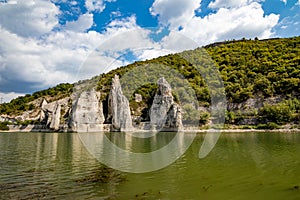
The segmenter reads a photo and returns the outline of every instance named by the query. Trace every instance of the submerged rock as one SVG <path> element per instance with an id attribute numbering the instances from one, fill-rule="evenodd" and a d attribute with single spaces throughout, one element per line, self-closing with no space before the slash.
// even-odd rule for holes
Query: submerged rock
<path id="1" fill-rule="evenodd" d="M 127 99 L 123 94 L 120 82 L 119 77 L 118 75 L 114 75 L 116 76 L 112 79 L 112 83 L 110 92 L 108 100 L 108 119 L 110 119 L 112 124 L 112 131 L 120 131 L 131 130 L 132 128 L 132 121 L 130 109 L 128 100 Z"/>
<path id="2" fill-rule="evenodd" d="M 182 127 L 182 117 L 181 110 L 180 106 L 176 103 L 174 101 L 170 84 L 164 79 L 166 78 L 160 78 L 157 83 L 159 87 L 158 91 L 155 96 L 153 102 L 153 103 L 150 109 L 150 122 L 152 126 L 154 129 L 169 128 L 176 128 L 178 129 Z"/>
<path id="3" fill-rule="evenodd" d="M 103 111 L 102 102 L 99 100 L 100 94 L 95 91 L 95 89 L 90 89 L 92 90 L 83 91 L 79 96 L 74 102 L 72 108 L 72 114 L 71 127 L 72 131 L 81 132 L 94 132 L 101 131 L 105 119 L 103 113 Z"/>

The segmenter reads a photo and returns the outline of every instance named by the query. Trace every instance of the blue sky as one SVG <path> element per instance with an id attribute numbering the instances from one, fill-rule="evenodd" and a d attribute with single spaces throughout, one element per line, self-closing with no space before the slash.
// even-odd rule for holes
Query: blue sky
<path id="1" fill-rule="evenodd" d="M 127 64 L 136 60 L 143 60 L 152 58 L 172 52 L 182 51 L 215 42 L 225 40 L 256 37 L 260 38 L 285 37 L 299 36 L 300 24 L 300 0 L 82 0 L 78 1 L 66 0 L 0 0 L 0 96 L 6 101 L 21 95 L 50 87 L 63 82 L 73 82 L 94 76 L 116 67 Z"/>

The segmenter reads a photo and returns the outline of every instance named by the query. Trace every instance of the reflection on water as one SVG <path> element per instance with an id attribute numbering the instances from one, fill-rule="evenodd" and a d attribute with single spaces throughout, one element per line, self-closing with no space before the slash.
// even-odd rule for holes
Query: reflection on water
<path id="1" fill-rule="evenodd" d="M 106 168 L 88 152 L 77 134 L 63 133 L 0 133 L 0 199 L 132 199 L 273 199 L 300 199 L 300 134 L 292 133 L 225 133 L 221 135 L 214 149 L 203 159 L 198 158 L 199 150 L 205 135 L 199 134 L 184 155 L 171 165 L 158 171 L 140 174 L 135 174 L 120 172 Z M 104 136 L 100 134 L 98 139 L 108 138 L 121 149 L 128 151 L 146 153 L 161 149 L 175 138 L 175 133 L 159 133 L 156 137 L 146 138 L 131 137 L 130 135 L 122 133 L 108 133 Z M 113 152 L 105 152 L 105 153 L 113 156 Z M 148 165 L 148 163 L 141 163 L 141 165 Z"/>
<path id="2" fill-rule="evenodd" d="M 175 133 L 159 133 L 150 138 L 146 137 L 132 137 L 126 133 L 110 133 L 106 135 L 94 133 L 80 133 L 79 135 L 86 149 L 97 159 L 102 163 L 113 168 L 124 172 L 135 173 L 142 173 L 155 171 L 170 165 L 183 155 L 192 143 L 195 137 L 195 133 L 186 134 L 182 132 Z M 131 149 L 127 147 L 136 147 Z"/>

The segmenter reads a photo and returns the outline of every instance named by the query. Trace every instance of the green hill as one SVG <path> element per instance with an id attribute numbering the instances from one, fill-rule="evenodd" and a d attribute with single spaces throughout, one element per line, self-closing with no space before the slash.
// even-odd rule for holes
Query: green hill
<path id="1" fill-rule="evenodd" d="M 201 58 L 204 66 L 207 59 L 212 59 L 219 70 L 224 83 L 228 105 L 228 111 L 226 117 L 226 124 L 241 125 L 245 128 L 253 127 L 266 128 L 276 128 L 280 125 L 290 124 L 293 127 L 299 127 L 300 113 L 300 37 L 291 38 L 260 40 L 248 40 L 228 41 L 212 44 L 204 47 L 210 58 Z M 209 117 L 208 113 L 210 102 L 210 95 L 206 83 L 201 75 L 193 65 L 186 60 L 182 58 L 182 54 L 187 54 L 196 58 L 200 56 L 200 48 L 182 53 L 168 55 L 145 61 L 136 62 L 93 78 L 97 83 L 97 88 L 101 93 L 101 97 L 105 105 L 110 88 L 112 77 L 116 74 L 123 75 L 137 66 L 142 65 L 147 65 L 162 64 L 170 67 L 183 75 L 193 89 L 201 108 L 202 124 L 207 123 Z M 32 104 L 33 101 L 40 98 L 45 98 L 50 102 L 71 95 L 74 84 L 61 84 L 56 87 L 12 100 L 10 103 L 5 103 L 0 105 L 0 115 L 16 115 L 25 111 L 36 109 L 36 105 Z M 139 88 L 134 92 L 143 96 L 143 101 L 137 104 L 134 100 L 133 95 L 130 101 L 130 105 L 134 115 L 139 116 L 143 119 L 147 119 L 147 110 L 151 104 L 153 96 L 157 89 L 156 84 L 149 84 Z M 258 107 L 251 107 L 251 101 L 263 104 Z M 252 122 L 247 123 L 247 120 Z"/>

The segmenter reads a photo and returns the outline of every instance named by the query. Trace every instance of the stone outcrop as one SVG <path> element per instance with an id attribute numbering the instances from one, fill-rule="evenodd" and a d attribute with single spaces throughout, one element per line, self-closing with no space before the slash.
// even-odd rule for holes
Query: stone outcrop
<path id="1" fill-rule="evenodd" d="M 112 126 L 112 131 L 121 131 L 132 130 L 132 121 L 130 109 L 128 100 L 127 99 L 123 94 L 120 82 L 118 75 L 114 75 L 116 76 L 112 79 L 112 83 L 110 92 L 108 100 L 108 118 L 110 122 L 111 120 Z"/>
<path id="2" fill-rule="evenodd" d="M 64 112 L 68 112 L 68 104 L 69 98 L 65 98 L 49 103 L 44 99 L 43 98 L 40 108 L 41 106 L 39 117 L 39 121 L 43 124 L 48 128 L 53 129 L 51 130 L 57 131 L 60 129 L 62 112 L 62 107 L 64 111 Z"/>
<path id="3" fill-rule="evenodd" d="M 102 103 L 100 99 L 100 92 L 96 92 L 94 88 L 92 88 L 87 85 L 81 87 L 69 97 L 67 97 L 48 103 L 46 99 L 38 99 L 35 103 L 36 109 L 26 112 L 19 116 L 15 116 L 11 118 L 4 116 L 0 117 L 0 121 L 6 121 L 20 118 L 19 121 L 31 120 L 38 121 L 40 123 L 29 125 L 26 127 L 21 127 L 15 123 L 11 125 L 14 130 L 20 129 L 28 131 L 59 131 L 88 132 L 111 131 L 130 131 L 134 130 L 129 102 L 125 95 L 123 94 L 119 78 L 117 75 L 112 80 L 111 89 L 108 97 L 108 101 Z M 148 121 L 143 124 L 141 123 L 141 119 L 138 119 L 139 122 L 136 128 L 139 128 L 143 130 L 157 129 L 176 130 L 181 129 L 182 125 L 182 115 L 180 106 L 174 102 L 171 86 L 164 78 L 158 80 L 159 89 L 154 98 L 150 111 L 150 122 Z M 143 100 L 141 94 L 135 95 L 135 100 L 137 103 Z M 103 105 L 107 106 L 103 110 Z"/>
<path id="4" fill-rule="evenodd" d="M 60 123 L 61 109 L 61 105 L 57 102 L 54 109 L 52 114 L 52 118 L 50 122 L 49 121 L 49 125 L 50 123 L 49 128 L 54 130 L 56 131 L 59 130 Z"/>
<path id="5" fill-rule="evenodd" d="M 45 99 L 43 99 L 41 105 L 40 104 L 41 108 L 40 115 L 39 119 L 41 122 L 45 120 L 46 116 L 46 107 L 48 103 Z"/>
<path id="6" fill-rule="evenodd" d="M 153 102 L 153 103 L 150 109 L 150 122 L 151 124 L 154 129 L 171 128 L 175 128 L 179 129 L 182 128 L 182 119 L 181 110 L 178 104 L 175 103 L 172 94 L 172 90 L 170 84 L 164 79 L 166 78 L 160 78 L 157 83 L 159 87 L 158 91 L 155 96 Z"/>
<path id="7" fill-rule="evenodd" d="M 182 129 L 183 125 L 182 124 L 182 115 L 181 108 L 178 104 L 174 103 L 170 108 L 167 114 L 167 118 L 166 120 L 165 127 L 169 128 Z"/>
<path id="8" fill-rule="evenodd" d="M 74 102 L 72 107 L 72 111 L 71 126 L 72 131 L 81 132 L 93 132 L 102 131 L 103 129 L 103 124 L 105 120 L 103 112 L 103 108 L 102 103 L 100 100 L 100 93 L 95 91 L 94 89 L 89 89 L 91 90 L 83 91 Z"/>

